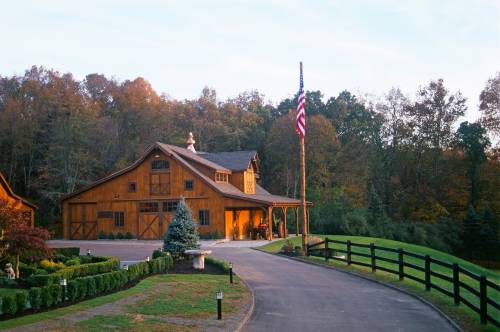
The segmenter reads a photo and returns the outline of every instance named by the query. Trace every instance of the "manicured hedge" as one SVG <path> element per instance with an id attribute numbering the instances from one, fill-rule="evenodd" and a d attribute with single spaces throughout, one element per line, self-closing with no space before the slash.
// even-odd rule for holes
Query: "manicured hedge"
<path id="1" fill-rule="evenodd" d="M 29 277 L 27 281 L 33 286 L 49 286 L 53 284 L 58 284 L 60 279 L 63 278 L 69 280 L 85 276 L 101 274 L 116 270 L 118 270 L 120 266 L 120 262 L 118 258 L 112 257 L 106 257 L 106 261 L 64 267 L 56 272 L 46 275 L 33 275 Z M 93 258 L 89 258 L 91 261 Z"/>
<path id="2" fill-rule="evenodd" d="M 79 256 L 80 254 L 80 248 L 78 247 L 69 247 L 67 248 L 52 248 L 54 254 L 59 254 L 68 257 Z"/>
<path id="3" fill-rule="evenodd" d="M 225 273 L 229 273 L 229 263 L 226 261 L 220 260 L 210 256 L 206 256 L 205 261 L 206 263 L 215 267 L 219 269 L 223 272 Z"/>
<path id="4" fill-rule="evenodd" d="M 70 303 L 97 296 L 124 288 L 127 284 L 136 282 L 151 274 L 164 273 L 168 271 L 173 265 L 173 260 L 169 253 L 165 253 L 161 256 L 148 262 L 142 262 L 128 266 L 128 270 L 118 269 L 112 271 L 99 274 L 80 277 L 68 281 L 64 302 Z M 2 313 L 12 315 L 26 310 L 30 307 L 35 310 L 42 308 L 49 308 L 63 302 L 64 291 L 64 287 L 58 284 L 59 278 L 56 278 L 50 285 L 41 287 L 32 287 L 28 293 L 24 292 L 19 292 L 14 295 L 3 296 L 0 300 L 1 302 Z"/>

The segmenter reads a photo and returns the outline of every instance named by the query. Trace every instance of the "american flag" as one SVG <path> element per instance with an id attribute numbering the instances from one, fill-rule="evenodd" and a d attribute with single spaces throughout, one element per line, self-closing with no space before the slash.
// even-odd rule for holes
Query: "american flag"
<path id="1" fill-rule="evenodd" d="M 300 63 L 300 84 L 299 95 L 296 113 L 296 121 L 295 128 L 297 132 L 300 136 L 302 138 L 304 138 L 305 134 L 305 104 L 306 100 L 305 96 L 303 80 L 302 65 L 302 63 Z"/>

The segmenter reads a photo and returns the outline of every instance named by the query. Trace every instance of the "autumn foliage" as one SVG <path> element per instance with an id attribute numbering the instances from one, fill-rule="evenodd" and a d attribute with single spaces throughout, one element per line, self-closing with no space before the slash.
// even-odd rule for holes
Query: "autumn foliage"
<path id="1" fill-rule="evenodd" d="M 3 255 L 5 254 L 10 257 L 14 258 L 16 263 L 15 268 L 16 278 L 19 278 L 20 257 L 28 257 L 34 261 L 51 256 L 51 250 L 47 245 L 46 241 L 50 239 L 50 235 L 47 229 L 39 228 L 31 228 L 23 217 L 21 211 L 13 208 L 0 201 L 0 225 L 3 234 L 0 238 L 0 247 Z"/>

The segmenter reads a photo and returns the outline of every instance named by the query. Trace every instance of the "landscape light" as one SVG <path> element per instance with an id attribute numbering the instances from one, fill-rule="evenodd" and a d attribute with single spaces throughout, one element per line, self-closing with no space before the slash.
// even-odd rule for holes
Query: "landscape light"
<path id="1" fill-rule="evenodd" d="M 87 249 L 87 253 L 86 251 L 88 257 L 89 256 L 90 256 L 92 252 L 92 250 L 91 249 Z"/>
<path id="2" fill-rule="evenodd" d="M 67 287 L 67 279 L 65 278 L 61 278 L 59 281 L 60 286 L 64 287 L 63 288 L 62 301 L 64 302 L 66 301 Z"/>
<path id="3" fill-rule="evenodd" d="M 124 270 L 128 271 L 128 265 L 126 264 L 124 264 L 123 267 Z"/>
<path id="4" fill-rule="evenodd" d="M 232 273 L 233 267 L 233 265 L 230 261 L 229 266 L 229 270 L 230 282 L 232 285 L 233 281 L 233 271 Z"/>
<path id="5" fill-rule="evenodd" d="M 147 263 L 148 262 L 150 261 L 150 257 L 148 255 L 146 258 Z"/>
<path id="6" fill-rule="evenodd" d="M 222 304 L 223 294 L 221 290 L 217 290 L 216 294 L 217 304 L 217 319 L 220 320 L 222 319 Z"/>

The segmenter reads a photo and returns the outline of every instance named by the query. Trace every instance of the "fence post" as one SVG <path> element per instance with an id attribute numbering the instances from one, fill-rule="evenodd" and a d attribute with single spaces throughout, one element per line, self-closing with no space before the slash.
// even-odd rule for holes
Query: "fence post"
<path id="1" fill-rule="evenodd" d="M 325 260 L 326 261 L 328 262 L 329 255 L 328 240 L 329 242 L 328 238 L 325 238 L 325 247 L 324 251 L 325 250 L 324 254 Z"/>
<path id="2" fill-rule="evenodd" d="M 398 272 L 399 276 L 399 280 L 403 280 L 404 278 L 404 267 L 403 254 L 403 250 L 404 249 L 400 248 L 398 250 L 398 268 L 399 266 Z"/>
<path id="3" fill-rule="evenodd" d="M 350 265 L 351 265 L 351 241 L 349 240 L 347 240 L 347 264 Z"/>
<path id="4" fill-rule="evenodd" d="M 370 250 L 371 262 L 371 266 L 372 272 L 374 272 L 376 271 L 376 267 L 375 252 L 374 243 L 370 243 Z"/>
<path id="5" fill-rule="evenodd" d="M 427 255 L 425 257 L 425 287 L 428 292 L 431 288 L 431 284 L 430 265 L 430 257 L 431 256 Z"/>
<path id="6" fill-rule="evenodd" d="M 486 324 L 487 322 L 487 281 L 486 276 L 481 276 L 480 279 L 480 318 L 481 324 Z"/>
<path id="7" fill-rule="evenodd" d="M 453 289 L 454 301 L 455 305 L 459 305 L 460 303 L 460 298 L 459 269 L 459 265 L 456 263 L 454 263 L 453 266 Z"/>

